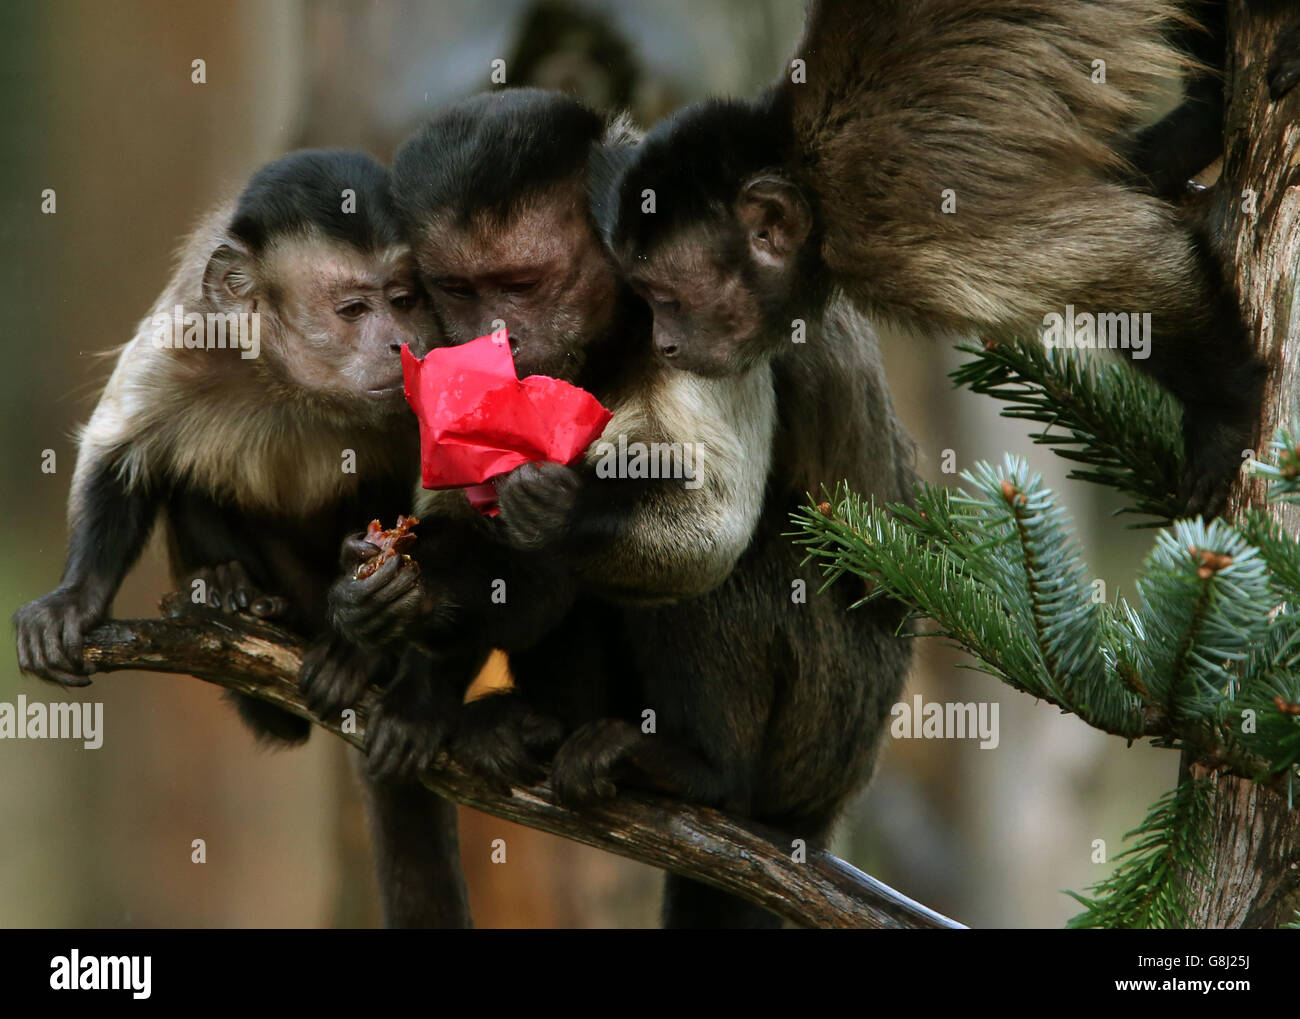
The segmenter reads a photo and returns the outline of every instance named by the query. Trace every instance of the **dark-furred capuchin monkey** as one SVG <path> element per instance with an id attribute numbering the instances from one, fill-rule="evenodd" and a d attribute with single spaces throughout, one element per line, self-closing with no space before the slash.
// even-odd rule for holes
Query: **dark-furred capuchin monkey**
<path id="1" fill-rule="evenodd" d="M 575 725 L 554 760 L 553 787 L 573 804 L 611 795 L 623 783 L 721 807 L 814 840 L 824 838 L 847 800 L 870 776 L 884 719 L 900 691 L 910 654 L 895 607 L 879 602 L 850 612 L 861 587 L 842 582 L 819 594 L 820 576 L 783 533 L 805 494 L 844 480 L 882 500 L 905 499 L 910 491 L 912 450 L 892 411 L 870 327 L 842 302 L 832 303 L 797 356 L 712 379 L 677 371 L 652 352 L 648 312 L 604 258 L 586 203 L 589 160 L 633 140 L 572 100 L 543 92 L 500 92 L 463 102 L 432 120 L 397 154 L 394 195 L 408 227 L 419 270 L 447 340 L 458 344 L 504 324 L 516 345 L 518 370 L 568 378 L 597 395 L 616 415 L 581 464 L 529 464 L 498 480 L 500 515 L 494 522 L 467 512 L 460 492 L 461 539 L 448 549 L 449 522 L 441 518 L 415 553 L 419 570 L 388 563 L 366 581 L 345 574 L 330 594 L 336 624 L 363 642 L 419 641 L 443 654 L 526 636 L 509 650 L 516 691 L 471 702 L 445 734 L 454 756 L 487 776 L 505 780 L 536 777 L 532 754 L 549 752 Z M 774 915 L 696 882 L 669 874 L 663 915 L 666 926 L 773 926 Z M 601 469 L 611 450 L 655 441 L 695 450 L 694 471 L 674 478 Z M 519 620 L 532 616 L 546 633 L 532 644 Z M 508 577 L 506 605 L 493 603 L 493 578 Z M 475 580 L 463 561 L 477 558 L 488 565 Z M 354 539 L 349 552 L 359 560 L 367 551 Z"/>
<path id="2" fill-rule="evenodd" d="M 56 590 L 15 613 L 20 669 L 72 687 L 90 683 L 80 650 L 85 632 L 105 617 L 122 579 L 139 555 L 160 512 L 166 524 L 172 574 L 184 595 L 199 594 L 212 607 L 276 620 L 315 642 L 307 657 L 324 671 L 368 672 L 367 662 L 349 642 L 329 636 L 324 605 L 341 537 L 373 517 L 391 517 L 408 507 L 418 464 L 418 430 L 404 399 L 399 351 L 404 342 L 423 350 L 431 326 L 406 243 L 391 208 L 387 170 L 365 154 L 340 151 L 300 151 L 269 164 L 255 174 L 239 197 L 210 213 L 184 245 L 172 278 L 125 348 L 81 438 L 69 499 L 69 549 L 62 581 Z M 467 912 L 456 852 L 454 807 L 414 787 L 374 784 L 368 791 L 389 923 L 460 923 Z M 235 695 L 240 714 L 260 737 L 289 744 L 307 739 L 310 723 L 250 697 Z M 400 847 L 414 842 L 431 868 L 443 849 L 445 872 L 425 882 Z"/>
<path id="3" fill-rule="evenodd" d="M 792 70 L 754 101 L 707 101 L 682 111 L 656 127 L 614 177 L 599 205 L 602 230 L 622 267 L 653 308 L 655 346 L 662 357 L 685 369 L 716 377 L 745 369 L 791 341 L 795 321 L 812 317 L 838 287 L 862 309 L 924 330 L 977 331 L 988 340 L 1037 335 L 1048 315 L 1090 314 L 1117 326 L 1150 312 L 1151 336 L 1117 337 L 1115 345 L 1140 352 L 1136 363 L 1183 401 L 1187 469 L 1180 494 L 1190 510 L 1216 510 L 1253 434 L 1264 371 L 1206 242 L 1180 219 L 1174 207 L 1120 180 L 1119 139 L 1134 128 L 1158 84 L 1177 75 L 1181 58 L 1160 34 L 1177 10 L 1168 0 L 1104 3 L 1097 0 L 822 0 L 813 4 Z M 1094 80 L 1098 60 L 1105 62 L 1105 81 Z"/>

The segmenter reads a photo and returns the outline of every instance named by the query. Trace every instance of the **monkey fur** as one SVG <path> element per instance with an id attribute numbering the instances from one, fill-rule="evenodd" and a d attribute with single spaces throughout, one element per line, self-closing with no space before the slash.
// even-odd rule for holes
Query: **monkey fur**
<path id="1" fill-rule="evenodd" d="M 705 101 L 665 120 L 597 185 L 596 206 L 603 233 L 629 278 L 654 308 L 656 350 L 684 369 L 714 376 L 742 370 L 790 340 L 792 321 L 809 319 L 839 287 L 857 307 L 922 330 L 976 331 L 989 340 L 1036 334 L 1050 312 L 1153 313 L 1148 359 L 1135 361 L 1183 402 L 1187 467 L 1181 493 L 1190 511 L 1217 511 L 1253 432 L 1264 372 L 1210 247 L 1166 202 L 1119 179 L 1121 139 L 1135 128 L 1160 82 L 1176 76 L 1183 58 L 1160 35 L 1179 15 L 1176 5 L 1160 0 L 1113 3 L 1048 0 L 823 0 L 812 5 L 798 60 L 806 81 L 789 74 L 753 101 Z M 1094 58 L 1106 60 L 1106 83 L 1091 80 Z M 943 212 L 945 194 L 956 211 Z"/>

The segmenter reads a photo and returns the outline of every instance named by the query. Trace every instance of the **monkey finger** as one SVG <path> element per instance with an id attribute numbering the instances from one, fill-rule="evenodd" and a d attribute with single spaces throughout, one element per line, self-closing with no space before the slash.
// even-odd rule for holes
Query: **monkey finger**
<path id="1" fill-rule="evenodd" d="M 1270 98 L 1275 101 L 1286 95 L 1300 80 L 1300 21 L 1289 26 L 1277 35 L 1269 60 L 1267 70 Z"/>
<path id="2" fill-rule="evenodd" d="M 227 564 L 230 578 L 229 583 L 228 593 L 233 601 L 235 609 L 239 611 L 247 611 L 249 605 L 256 595 L 253 585 L 242 563 L 237 559 Z"/>
<path id="3" fill-rule="evenodd" d="M 368 767 L 372 774 L 383 776 L 392 776 L 396 774 L 397 763 L 398 742 L 391 726 L 383 724 L 382 720 L 377 720 L 367 734 L 367 755 Z"/>
<path id="4" fill-rule="evenodd" d="M 18 661 L 20 671 L 32 675 L 40 675 L 40 671 L 44 665 L 39 652 L 39 641 L 37 636 L 27 628 L 19 628 L 17 645 Z"/>
<path id="5" fill-rule="evenodd" d="M 51 630 L 42 634 L 32 633 L 28 635 L 26 646 L 20 649 L 20 669 L 47 682 L 53 682 L 66 687 L 83 687 L 91 684 L 91 679 L 70 665 L 63 656 L 56 634 Z"/>
<path id="6" fill-rule="evenodd" d="M 354 571 L 351 575 L 353 580 L 360 585 L 362 590 L 367 592 L 381 587 L 388 582 L 396 575 L 403 572 L 402 567 L 405 561 L 401 557 L 395 555 L 380 563 L 368 577 L 357 577 Z"/>
<path id="7" fill-rule="evenodd" d="M 369 645 L 381 646 L 396 642 L 403 637 L 408 626 L 419 617 L 419 609 L 423 600 L 421 591 L 415 588 L 398 601 L 380 610 L 355 620 L 351 630 Z"/>
<path id="8" fill-rule="evenodd" d="M 426 750 L 419 741 L 411 741 L 405 747 L 400 759 L 399 766 L 403 774 L 412 774 L 417 773 L 425 767 L 428 754 Z"/>
<path id="9" fill-rule="evenodd" d="M 309 670 L 309 663 L 305 662 L 300 677 L 300 685 L 309 706 L 319 717 L 333 717 L 346 708 L 356 703 L 364 692 L 367 681 L 367 675 L 352 663 L 343 661 L 336 656 L 332 655 L 316 663 L 314 669 Z"/>
<path id="10" fill-rule="evenodd" d="M 420 582 L 420 569 L 394 569 L 388 573 L 381 584 L 356 591 L 357 596 L 356 603 L 359 608 L 370 606 L 369 612 L 377 611 L 401 598 L 411 590 L 419 590 Z M 376 578 L 391 565 L 400 565 L 398 560 L 393 559 L 383 565 L 370 580 Z M 368 581 L 356 581 L 360 585 L 369 585 Z"/>
<path id="11" fill-rule="evenodd" d="M 53 625 L 47 628 L 43 634 L 41 648 L 45 667 L 51 671 L 71 674 L 75 674 L 77 670 L 69 660 L 62 642 L 62 628 Z"/>
<path id="12" fill-rule="evenodd" d="M 62 645 L 67 660 L 75 672 L 82 673 L 93 671 L 85 669 L 83 657 L 83 632 L 80 618 L 71 614 L 63 620 Z"/>
<path id="13" fill-rule="evenodd" d="M 85 687 L 91 685 L 92 681 L 88 676 L 51 667 L 47 665 L 40 674 L 40 678 L 52 681 L 64 687 Z"/>
<path id="14" fill-rule="evenodd" d="M 236 611 L 235 599 L 233 594 L 234 580 L 230 568 L 230 563 L 217 565 L 214 570 L 215 582 L 215 596 L 218 608 L 227 613 Z"/>
<path id="15" fill-rule="evenodd" d="M 378 546 L 365 540 L 361 532 L 347 536 L 344 540 L 340 553 L 340 568 L 345 572 L 351 573 L 364 562 L 379 554 L 383 550 Z"/>
<path id="16" fill-rule="evenodd" d="M 496 758 L 477 759 L 459 754 L 453 745 L 450 756 L 488 786 L 492 791 L 501 796 L 510 796 L 512 792 L 512 784 Z M 521 779 L 521 784 L 533 784 L 528 782 Z"/>
<path id="17" fill-rule="evenodd" d="M 392 600 L 379 612 L 373 614 L 385 616 L 394 624 L 403 625 L 420 617 L 420 608 L 424 602 L 424 589 L 418 584 L 413 584 L 401 591 L 388 591 Z"/>
<path id="18" fill-rule="evenodd" d="M 606 776 L 597 777 L 594 785 L 594 789 L 598 797 L 606 799 L 611 799 L 617 796 L 617 788 L 614 782 Z"/>
<path id="19" fill-rule="evenodd" d="M 260 619 L 274 619 L 282 617 L 289 609 L 289 599 L 280 596 L 262 595 L 250 605 L 249 610 L 253 615 Z"/>
<path id="20" fill-rule="evenodd" d="M 240 594 L 243 593 L 247 602 L 247 587 L 248 583 L 246 575 L 242 577 L 242 566 L 237 562 L 233 561 L 216 567 L 216 581 L 221 610 L 227 613 L 233 613 L 247 607 L 240 605 Z"/>

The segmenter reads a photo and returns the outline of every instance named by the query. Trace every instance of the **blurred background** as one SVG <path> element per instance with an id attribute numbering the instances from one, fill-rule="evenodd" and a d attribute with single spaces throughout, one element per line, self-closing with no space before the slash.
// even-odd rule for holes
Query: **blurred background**
<path id="1" fill-rule="evenodd" d="M 5 614 L 56 586 L 63 565 L 65 500 L 75 455 L 74 430 L 88 415 L 113 362 L 102 356 L 127 339 L 166 279 L 175 246 L 204 210 L 265 161 L 302 146 L 359 146 L 387 161 L 406 133 L 444 102 L 488 87 L 492 60 L 505 59 L 509 84 L 569 88 L 596 105 L 630 109 L 645 127 L 680 104 L 712 93 L 751 94 L 779 72 L 799 33 L 801 0 L 245 0 L 241 2 L 48 0 L 5 4 L 0 12 L 2 275 L 6 367 L 0 374 L 5 441 L 0 444 L 0 607 Z M 90 699 L 104 703 L 104 744 L 94 752 L 66 742 L 0 740 L 0 927 L 370 926 L 379 919 L 358 792 L 342 744 L 318 733 L 303 750 L 260 751 L 212 686 L 184 677 L 116 672 L 72 693 L 17 675 L 10 631 L 0 655 L 0 701 Z M 925 640 L 906 696 L 1000 704 L 1000 746 L 982 751 L 974 741 L 887 740 L 876 779 L 843 820 L 834 849 L 858 866 L 935 909 L 975 926 L 1059 926 L 1078 909 L 1062 890 L 1081 890 L 1109 872 L 1093 859 L 1093 840 L 1105 839 L 1108 859 L 1176 774 L 1175 756 L 1110 738 L 963 667 L 963 657 Z M 461 808 L 462 849 L 476 923 L 482 927 L 629 927 L 656 923 L 659 874 L 652 869 Z M 939 470 L 1020 451 L 1057 483 L 1109 598 L 1127 590 L 1151 534 L 1124 530 L 1107 493 L 1062 479 L 1062 462 L 1032 446 L 991 400 L 953 391 L 945 374 L 961 360 L 948 343 L 885 335 L 886 364 L 898 412 L 918 443 L 921 474 L 929 480 L 954 482 Z M 167 580 L 163 551 L 156 539 L 116 599 L 118 617 L 153 616 Z M 491 842 L 506 839 L 507 863 L 491 863 Z M 191 863 L 191 842 L 206 840 L 207 863 Z M 43 190 L 56 190 L 57 213 L 41 214 Z M 194 60 L 205 61 L 206 83 L 191 82 Z M 40 470 L 46 449 L 56 451 L 56 472 Z"/>

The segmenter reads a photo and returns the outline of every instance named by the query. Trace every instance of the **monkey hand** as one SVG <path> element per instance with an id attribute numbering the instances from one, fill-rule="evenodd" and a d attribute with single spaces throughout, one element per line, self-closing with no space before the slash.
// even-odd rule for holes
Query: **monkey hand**
<path id="1" fill-rule="evenodd" d="M 463 694 L 459 675 L 446 676 L 430 656 L 413 647 L 407 647 L 393 678 L 368 715 L 365 744 L 368 769 L 373 775 L 383 778 L 405 778 L 433 766 L 445 748 L 460 709 L 459 699 Z"/>
<path id="2" fill-rule="evenodd" d="M 237 560 L 213 567 L 207 567 L 197 570 L 182 584 L 182 593 L 187 593 L 193 604 L 204 605 L 227 613 L 244 612 L 261 619 L 275 619 L 283 617 L 290 605 L 286 598 L 265 593 L 259 590 L 249 577 L 245 567 Z"/>
<path id="3" fill-rule="evenodd" d="M 1267 74 L 1271 99 L 1275 101 L 1286 95 L 1300 80 L 1300 22 L 1295 22 L 1280 32 L 1273 46 L 1267 68 Z"/>
<path id="4" fill-rule="evenodd" d="M 381 647 L 400 640 L 410 628 L 429 617 L 434 607 L 425 590 L 419 565 L 416 561 L 397 556 L 388 559 L 367 576 L 358 577 L 358 567 L 381 554 L 381 549 L 356 534 L 345 539 L 340 560 L 344 574 L 331 585 L 327 598 L 329 621 L 334 630 L 361 647 Z"/>
<path id="5" fill-rule="evenodd" d="M 314 643 L 307 651 L 299 671 L 299 687 L 313 713 L 321 719 L 335 717 L 344 709 L 356 705 L 369 685 L 376 679 L 383 664 L 383 657 L 364 650 L 337 634 Z"/>
<path id="6" fill-rule="evenodd" d="M 516 693 L 506 691 L 481 697 L 463 706 L 450 747 L 451 756 L 465 768 L 486 781 L 500 794 L 508 796 L 511 785 L 531 785 L 541 780 L 545 773 L 544 765 L 563 740 L 564 732 L 559 721 L 530 707 Z"/>
<path id="7" fill-rule="evenodd" d="M 500 508 L 500 521 L 508 541 L 513 547 L 523 550 L 538 550 L 555 545 L 567 534 L 576 508 L 581 482 L 581 476 L 567 465 L 549 462 L 532 462 L 521 466 L 494 481 Z"/>
<path id="8" fill-rule="evenodd" d="M 1180 481 L 1179 499 L 1183 505 L 1183 514 L 1187 516 L 1202 516 L 1209 519 L 1221 513 L 1225 507 L 1229 491 L 1243 462 L 1242 451 L 1249 445 L 1250 425 L 1229 420 L 1221 414 L 1207 410 L 1190 408 L 1184 412 L 1183 424 L 1186 454 L 1183 475 Z"/>
<path id="9" fill-rule="evenodd" d="M 94 670 L 85 666 L 82 655 L 82 644 L 85 633 L 102 619 L 106 606 L 94 603 L 80 587 L 61 587 L 18 609 L 12 618 L 16 629 L 18 663 L 21 671 L 65 686 L 79 687 L 91 684 L 89 676 Z"/>
<path id="10" fill-rule="evenodd" d="M 636 726 L 620 719 L 598 719 L 577 729 L 556 753 L 552 766 L 552 786 L 560 802 L 572 806 L 614 797 L 620 784 L 670 795 L 697 804 L 735 810 L 743 808 L 743 802 L 728 776 L 692 749 L 661 736 L 645 734 Z"/>

